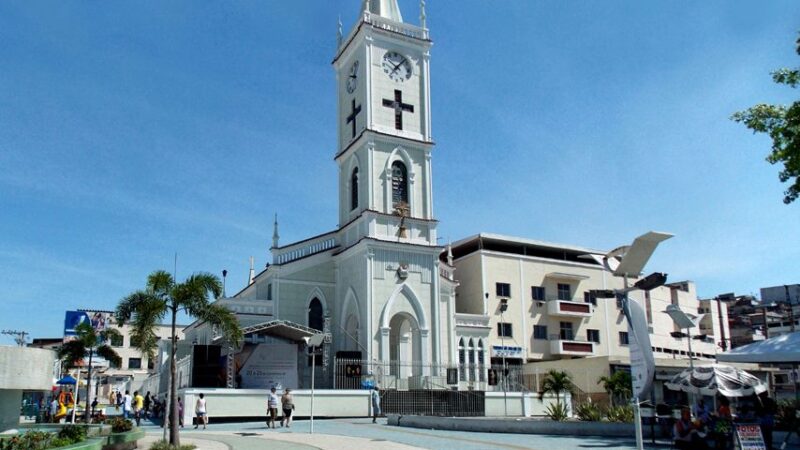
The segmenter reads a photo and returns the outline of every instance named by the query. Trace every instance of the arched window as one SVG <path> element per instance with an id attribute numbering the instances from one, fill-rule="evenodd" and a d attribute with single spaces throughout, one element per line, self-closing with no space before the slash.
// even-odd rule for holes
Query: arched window
<path id="1" fill-rule="evenodd" d="M 398 207 L 401 203 L 408 204 L 408 174 L 406 166 L 401 161 L 396 161 L 392 163 L 392 177 L 391 181 L 392 185 L 392 201 L 393 207 Z"/>
<path id="2" fill-rule="evenodd" d="M 308 324 L 309 328 L 315 329 L 323 332 L 323 308 L 321 303 L 319 299 L 315 297 L 311 301 L 309 305 L 308 312 Z"/>
<path id="3" fill-rule="evenodd" d="M 475 349 L 474 344 L 472 338 L 469 341 L 469 381 L 475 381 Z"/>
<path id="4" fill-rule="evenodd" d="M 465 365 L 466 361 L 465 354 L 464 341 L 462 337 L 459 341 L 459 381 L 466 381 L 466 369 Z"/>
<path id="5" fill-rule="evenodd" d="M 482 339 L 478 341 L 478 365 L 479 381 L 485 381 L 485 375 L 486 367 L 485 369 L 484 350 Z"/>
<path id="6" fill-rule="evenodd" d="M 323 331 L 323 308 L 319 299 L 315 297 L 310 302 L 308 310 L 308 327 L 316 330 Z M 308 357 L 308 364 L 310 367 L 312 363 L 317 366 L 322 366 L 322 355 L 317 353 L 316 355 Z"/>
<path id="7" fill-rule="evenodd" d="M 351 194 L 351 210 L 358 208 L 359 195 L 358 188 L 359 190 L 358 181 L 358 167 L 354 168 L 352 173 L 350 182 Z"/>

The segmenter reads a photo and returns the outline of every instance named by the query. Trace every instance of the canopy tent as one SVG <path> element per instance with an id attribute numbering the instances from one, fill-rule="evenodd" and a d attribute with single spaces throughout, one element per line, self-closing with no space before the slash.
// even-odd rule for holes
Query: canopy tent
<path id="1" fill-rule="evenodd" d="M 800 332 L 794 332 L 735 348 L 726 352 L 717 354 L 717 360 L 723 362 L 760 363 L 795 363 L 800 362 Z"/>
<path id="2" fill-rule="evenodd" d="M 743 397 L 761 393 L 767 391 L 767 386 L 756 377 L 740 369 L 723 365 L 716 364 L 709 366 L 696 367 L 692 369 L 687 369 L 676 375 L 664 385 L 669 389 L 682 391 L 695 394 L 712 395 L 719 393 L 727 397 Z"/>
<path id="3" fill-rule="evenodd" d="M 73 377 L 69 375 L 64 376 L 64 377 L 57 381 L 57 384 L 62 385 L 75 385 L 78 381 Z"/>

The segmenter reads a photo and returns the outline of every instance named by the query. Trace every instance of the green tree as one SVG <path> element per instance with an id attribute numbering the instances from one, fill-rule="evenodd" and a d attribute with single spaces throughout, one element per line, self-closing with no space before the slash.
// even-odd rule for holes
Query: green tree
<path id="1" fill-rule="evenodd" d="M 611 399 L 612 407 L 620 403 L 624 404 L 632 396 L 632 379 L 630 373 L 623 371 L 616 371 L 610 377 L 603 376 L 598 379 L 598 384 L 602 384 L 604 388 L 608 393 Z"/>
<path id="2" fill-rule="evenodd" d="M 155 271 L 149 275 L 145 289 L 134 292 L 121 300 L 116 311 L 116 318 L 120 325 L 127 323 L 131 326 L 131 341 L 136 343 L 136 348 L 152 359 L 157 348 L 156 325 L 163 322 L 166 315 L 170 314 L 171 324 L 170 393 L 170 445 L 180 446 L 176 377 L 176 319 L 179 312 L 184 312 L 193 317 L 215 326 L 220 330 L 224 339 L 233 346 L 238 346 L 243 338 L 242 330 L 234 313 L 219 304 L 210 302 L 208 298 L 218 299 L 222 292 L 222 284 L 216 276 L 208 273 L 193 274 L 182 283 L 177 283 L 167 271 Z"/>
<path id="3" fill-rule="evenodd" d="M 542 388 L 539 397 L 541 401 L 546 393 L 552 393 L 556 395 L 556 403 L 560 406 L 560 397 L 561 393 L 572 393 L 575 387 L 571 376 L 568 372 L 551 369 L 546 374 L 542 383 Z"/>
<path id="4" fill-rule="evenodd" d="M 89 323 L 83 322 L 75 327 L 76 339 L 70 341 L 63 344 L 59 349 L 57 353 L 59 359 L 64 362 L 66 367 L 77 367 L 88 356 L 87 396 L 86 394 L 85 405 L 86 423 L 88 423 L 90 418 L 90 400 L 93 357 L 95 353 L 113 364 L 117 366 L 121 364 L 121 357 L 105 342 L 114 337 L 119 337 L 120 333 L 115 329 L 110 328 L 97 332 Z"/>
<path id="5" fill-rule="evenodd" d="M 779 173 L 780 182 L 790 182 L 791 184 L 785 192 L 784 203 L 789 204 L 796 200 L 800 194 L 800 101 L 795 101 L 790 106 L 782 105 L 759 104 L 743 111 L 737 112 L 730 119 L 743 124 L 755 133 L 767 133 L 772 141 L 772 150 L 766 159 L 770 164 L 783 163 L 784 167 Z M 789 69 L 783 68 L 771 73 L 774 82 L 796 88 L 800 82 L 800 68 Z M 796 51 L 800 56 L 800 37 L 796 42 Z"/>

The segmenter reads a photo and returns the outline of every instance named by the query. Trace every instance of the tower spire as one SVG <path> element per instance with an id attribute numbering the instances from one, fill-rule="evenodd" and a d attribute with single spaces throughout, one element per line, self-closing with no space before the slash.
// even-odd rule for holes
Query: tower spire
<path id="1" fill-rule="evenodd" d="M 365 10 L 373 14 L 399 22 L 403 22 L 402 16 L 398 5 L 397 0 L 365 0 Z"/>
<path id="2" fill-rule="evenodd" d="M 420 0 L 420 25 L 423 29 L 427 28 L 426 21 L 426 12 L 425 8 L 426 4 L 425 0 Z"/>
<path id="3" fill-rule="evenodd" d="M 249 285 L 253 284 L 255 275 L 254 266 L 254 257 L 252 256 L 251 255 L 250 260 L 249 278 L 248 285 Z"/>
<path id="4" fill-rule="evenodd" d="M 343 31 L 342 29 L 343 25 L 341 19 L 341 14 L 338 18 L 337 31 L 337 48 L 341 47 L 343 38 Z"/>
<path id="5" fill-rule="evenodd" d="M 450 242 L 448 242 L 447 251 L 447 264 L 452 267 L 453 265 L 453 259 L 452 246 Z"/>
<path id="6" fill-rule="evenodd" d="M 272 240 L 273 241 L 272 246 L 273 249 L 277 249 L 279 246 L 279 239 L 278 226 L 277 213 L 275 213 L 274 220 L 274 224 Z"/>

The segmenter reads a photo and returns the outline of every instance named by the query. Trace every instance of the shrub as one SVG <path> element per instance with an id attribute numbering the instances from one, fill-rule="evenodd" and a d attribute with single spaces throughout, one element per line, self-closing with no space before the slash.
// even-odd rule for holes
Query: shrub
<path id="1" fill-rule="evenodd" d="M 566 405 L 558 402 L 552 403 L 546 408 L 546 414 L 551 420 L 558 421 L 564 421 L 568 416 L 568 410 Z"/>
<path id="2" fill-rule="evenodd" d="M 634 420 L 634 416 L 633 409 L 631 405 L 623 405 L 609 408 L 607 412 L 607 417 L 609 421 L 613 422 L 632 423 Z"/>
<path id="3" fill-rule="evenodd" d="M 150 446 L 150 450 L 193 450 L 197 448 L 195 445 L 190 444 L 186 444 L 179 446 L 181 447 L 176 447 L 171 445 L 167 442 L 163 440 L 155 443 Z"/>
<path id="4" fill-rule="evenodd" d="M 119 417 L 114 417 L 106 421 L 106 424 L 111 425 L 112 431 L 114 433 L 121 433 L 130 431 L 133 427 L 133 422 L 129 420 Z"/>
<path id="5" fill-rule="evenodd" d="M 58 432 L 57 437 L 60 439 L 65 439 L 69 441 L 67 445 L 80 442 L 86 439 L 87 433 L 86 428 L 82 426 L 72 425 L 66 425 Z"/>
<path id="6" fill-rule="evenodd" d="M 578 405 L 575 410 L 576 414 L 581 421 L 603 421 L 603 413 L 598 405 L 594 403 L 590 402 L 586 402 Z"/>

